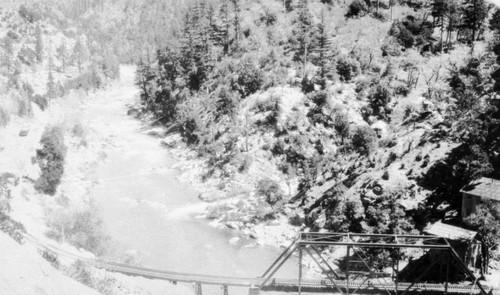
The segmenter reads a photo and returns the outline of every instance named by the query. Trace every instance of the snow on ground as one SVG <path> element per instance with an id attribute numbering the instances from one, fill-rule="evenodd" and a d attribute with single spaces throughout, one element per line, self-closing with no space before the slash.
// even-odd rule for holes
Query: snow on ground
<path id="1" fill-rule="evenodd" d="M 89 178 L 89 172 L 106 158 L 106 150 L 110 148 L 119 148 L 127 143 L 114 139 L 111 132 L 101 132 L 108 129 L 108 123 L 94 119 L 92 112 L 98 111 L 101 106 L 117 105 L 122 106 L 133 101 L 137 89 L 134 85 L 135 67 L 122 67 L 122 78 L 105 89 L 86 95 L 80 92 L 74 92 L 62 98 L 51 101 L 49 108 L 43 112 L 34 106 L 34 115 L 29 118 L 20 118 L 14 115 L 6 128 L 0 128 L 0 173 L 9 172 L 19 178 L 19 184 L 12 189 L 11 217 L 23 223 L 29 233 L 38 239 L 71 253 L 87 257 L 93 257 L 90 253 L 83 252 L 66 243 L 58 243 L 47 238 L 46 211 L 57 206 L 56 199 L 62 195 L 67 196 L 74 207 L 82 206 L 89 201 L 85 197 L 89 188 L 94 184 Z M 0 232 L 0 294 L 44 295 L 71 294 L 100 294 L 66 276 L 44 260 L 34 247 L 27 243 L 21 246 L 5 234 Z M 47 125 L 59 125 L 65 130 L 65 143 L 68 148 L 63 179 L 56 196 L 51 197 L 37 193 L 29 179 L 37 179 L 40 172 L 37 163 L 31 160 L 36 154 L 43 131 Z M 161 295 L 159 294 L 192 294 L 192 288 L 187 285 L 176 285 L 163 281 L 131 277 L 94 270 L 94 275 L 113 279 L 113 294 Z M 19 136 L 20 130 L 28 130 L 27 136 Z M 81 132 L 74 133 L 75 126 L 81 126 Z M 202 210 L 202 208 L 192 208 L 192 210 Z M 109 100 L 103 105 L 103 99 Z"/>
<path id="2" fill-rule="evenodd" d="M 65 276 L 46 261 L 42 257 L 35 249 L 26 244 L 22 246 L 18 244 L 6 234 L 0 232 L 0 251 L 2 254 L 0 257 L 0 293 L 12 295 L 65 295 L 69 294 L 90 295 L 98 295 L 99 293 Z"/>

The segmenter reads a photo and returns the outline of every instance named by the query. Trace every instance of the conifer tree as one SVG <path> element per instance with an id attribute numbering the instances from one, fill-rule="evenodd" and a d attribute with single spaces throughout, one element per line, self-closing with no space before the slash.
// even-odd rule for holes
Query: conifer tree
<path id="1" fill-rule="evenodd" d="M 229 13 L 229 9 L 228 0 L 222 0 L 216 19 L 211 23 L 212 31 L 211 29 L 212 35 L 212 39 L 215 45 L 222 47 L 224 55 L 229 54 L 229 30 L 230 26 Z"/>
<path id="2" fill-rule="evenodd" d="M 63 72 L 66 72 L 67 61 L 68 53 L 67 46 L 65 41 L 64 38 L 61 44 L 57 49 L 57 54 L 58 58 L 61 62 Z"/>
<path id="3" fill-rule="evenodd" d="M 461 20 L 461 13 L 457 1 L 450 1 L 448 2 L 447 17 L 446 15 L 447 21 L 447 34 L 446 41 L 448 48 L 450 48 L 452 39 L 452 33 L 460 26 Z"/>
<path id="4" fill-rule="evenodd" d="M 487 16 L 488 10 L 488 6 L 484 0 L 465 0 L 462 7 L 463 21 L 462 25 L 465 30 L 470 32 L 466 39 L 469 43 L 473 44 L 474 41 L 476 41 L 481 32 L 484 27 L 485 20 Z"/>
<path id="5" fill-rule="evenodd" d="M 492 50 L 493 52 L 496 56 L 496 61 L 497 65 L 500 65 L 500 9 L 497 9 L 493 14 L 489 22 L 489 26 L 490 30 L 492 30 L 494 34 L 494 39 L 492 46 Z M 491 75 L 494 81 L 494 90 L 499 92 L 500 88 L 500 69 L 496 69 Z"/>
<path id="6" fill-rule="evenodd" d="M 449 14 L 449 0 L 434 0 L 432 4 L 432 11 L 431 13 L 434 19 L 434 25 L 438 24 L 440 28 L 440 48 L 441 54 L 443 51 L 443 42 L 444 42 L 443 38 L 445 27 L 445 19 L 447 14 Z"/>
<path id="7" fill-rule="evenodd" d="M 14 56 L 13 58 L 14 51 L 12 39 L 8 36 L 5 36 L 2 40 L 2 47 L 3 51 L 2 58 L 2 65 L 6 67 L 7 71 L 10 75 L 13 65 Z"/>
<path id="8" fill-rule="evenodd" d="M 186 13 L 184 24 L 184 29 L 183 38 L 181 42 L 181 48 L 183 56 L 182 63 L 188 83 L 189 88 L 192 90 L 198 91 L 208 75 L 208 74 L 213 66 L 213 61 L 211 56 L 212 44 L 210 36 L 212 31 L 208 14 L 209 9 L 205 2 L 201 2 Z"/>
<path id="9" fill-rule="evenodd" d="M 156 116 L 165 122 L 171 121 L 176 119 L 177 110 L 177 106 L 182 97 L 182 91 L 186 84 L 183 78 L 185 71 L 182 67 L 182 58 L 178 51 L 167 46 L 164 50 L 158 51 L 157 56 L 158 65 L 157 70 L 150 68 L 146 68 L 145 82 L 147 83 L 151 93 L 148 97 L 153 97 L 155 105 L 154 107 L 157 111 Z"/>
<path id="10" fill-rule="evenodd" d="M 37 62 L 42 62 L 43 60 L 43 38 L 41 29 L 39 25 L 36 28 L 36 45 L 35 43 L 36 48 L 36 50 L 35 48 Z"/>
<path id="11" fill-rule="evenodd" d="M 240 16 L 241 10 L 239 0 L 231 0 L 233 4 L 234 8 L 234 18 L 233 22 L 235 37 L 234 35 L 235 48 L 238 48 L 240 43 L 241 27 L 240 28 L 241 24 Z"/>
<path id="12" fill-rule="evenodd" d="M 291 0 L 283 0 L 283 2 L 284 8 L 286 12 L 291 12 L 293 9 L 293 1 Z"/>
<path id="13" fill-rule="evenodd" d="M 294 60 L 303 62 L 303 72 L 302 76 L 305 77 L 305 71 L 306 65 L 308 61 L 308 57 L 313 47 L 314 33 L 315 35 L 312 16 L 309 10 L 308 4 L 308 0 L 300 0 L 298 7 L 298 16 L 294 23 L 294 27 L 292 33 L 292 37 L 291 41 L 293 48 L 295 52 L 294 56 Z"/>
<path id="14" fill-rule="evenodd" d="M 82 39 L 78 39 L 74 46 L 72 55 L 72 59 L 76 62 L 80 73 L 82 71 L 82 67 L 88 55 L 88 52 L 81 40 Z"/>
<path id="15" fill-rule="evenodd" d="M 48 72 L 47 87 L 47 97 L 52 99 L 57 97 L 57 91 L 55 82 L 53 74 L 53 59 L 51 55 L 49 58 Z"/>
<path id="16" fill-rule="evenodd" d="M 322 11 L 321 16 L 321 21 L 317 27 L 317 33 L 315 43 L 316 45 L 313 51 L 317 54 L 317 58 L 315 64 L 320 67 L 319 80 L 322 89 L 326 88 L 326 82 L 328 74 L 331 72 L 331 62 L 333 55 L 331 48 L 330 36 L 326 27 L 324 15 L 324 11 Z"/>

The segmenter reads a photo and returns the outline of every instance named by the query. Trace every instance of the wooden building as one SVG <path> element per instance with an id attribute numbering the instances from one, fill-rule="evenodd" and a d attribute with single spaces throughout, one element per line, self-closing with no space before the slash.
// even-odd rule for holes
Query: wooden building
<path id="1" fill-rule="evenodd" d="M 483 177 L 478 180 L 473 182 L 465 187 L 460 191 L 462 195 L 462 209 L 461 215 L 462 219 L 467 217 L 476 211 L 477 205 L 486 200 L 490 200 L 500 205 L 500 181 L 498 180 Z"/>
<path id="2" fill-rule="evenodd" d="M 441 237 L 448 239 L 451 244 L 455 247 L 460 257 L 466 264 L 469 268 L 477 270 L 478 262 L 481 258 L 481 243 L 477 239 L 477 232 L 455 226 L 438 221 L 438 222 L 429 225 L 424 229 L 424 233 Z"/>

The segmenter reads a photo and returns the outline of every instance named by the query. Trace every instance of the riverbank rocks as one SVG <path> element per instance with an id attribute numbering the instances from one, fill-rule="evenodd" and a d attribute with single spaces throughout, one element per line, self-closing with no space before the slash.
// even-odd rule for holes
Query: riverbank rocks
<path id="1" fill-rule="evenodd" d="M 177 146 L 178 146 L 178 144 L 182 142 L 182 138 L 181 138 L 180 134 L 175 134 L 167 136 L 160 141 L 160 143 L 161 145 L 169 148 L 173 148 Z"/>
<path id="2" fill-rule="evenodd" d="M 160 138 L 165 136 L 165 128 L 163 127 L 154 127 L 149 129 L 148 129 L 142 132 L 143 133 L 147 135 Z"/>
<path id="3" fill-rule="evenodd" d="M 234 237 L 230 239 L 229 242 L 230 244 L 234 245 L 238 243 L 240 239 L 239 237 Z"/>

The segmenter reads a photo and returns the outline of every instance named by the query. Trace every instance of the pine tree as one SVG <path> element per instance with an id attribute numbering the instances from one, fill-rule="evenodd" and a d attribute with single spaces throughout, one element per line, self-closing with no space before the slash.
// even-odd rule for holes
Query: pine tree
<path id="1" fill-rule="evenodd" d="M 495 32 L 493 33 L 499 34 L 500 32 L 500 9 L 497 8 L 493 14 L 489 22 L 489 29 L 493 31 Z"/>
<path id="2" fill-rule="evenodd" d="M 283 5 L 286 12 L 290 12 L 293 11 L 293 1 L 291 0 L 283 0 Z"/>
<path id="3" fill-rule="evenodd" d="M 144 110 L 148 112 L 152 112 L 156 118 L 160 118 L 158 111 L 157 112 L 158 107 L 155 102 L 158 89 L 156 81 L 158 77 L 158 74 L 155 70 L 150 63 L 145 62 L 141 59 L 138 64 L 137 71 L 136 80 L 136 84 L 141 91 L 140 96 L 141 105 Z"/>
<path id="4" fill-rule="evenodd" d="M 313 48 L 313 42 L 315 33 L 314 29 L 312 16 L 309 10 L 308 4 L 308 0 L 300 0 L 298 7 L 298 16 L 294 23 L 294 28 L 292 32 L 292 37 L 291 42 L 295 53 L 294 58 L 295 61 L 301 61 L 303 64 L 303 72 L 302 76 L 305 77 L 305 71 L 308 60 L 308 56 Z"/>
<path id="5" fill-rule="evenodd" d="M 65 41 L 64 38 L 61 44 L 57 49 L 57 54 L 58 58 L 61 62 L 63 72 L 66 72 L 67 61 L 68 53 L 67 46 Z"/>
<path id="6" fill-rule="evenodd" d="M 452 35 L 453 31 L 457 30 L 460 26 L 461 22 L 461 13 L 459 7 L 459 6 L 456 1 L 449 1 L 448 3 L 448 7 L 447 11 L 448 13 L 446 17 L 447 19 L 447 29 L 446 27 L 447 33 L 446 42 L 449 49 L 451 47 Z"/>
<path id="7" fill-rule="evenodd" d="M 210 37 L 212 30 L 211 24 L 209 18 L 209 8 L 205 2 L 201 2 L 186 13 L 184 21 L 184 29 L 183 38 L 181 42 L 181 48 L 183 56 L 182 63 L 188 83 L 189 88 L 192 90 L 198 91 L 208 76 L 209 73 L 213 67 L 213 59 L 211 55 L 213 45 Z"/>
<path id="8" fill-rule="evenodd" d="M 223 49 L 224 56 L 225 55 L 229 54 L 229 30 L 230 26 L 229 13 L 229 9 L 228 0 L 222 0 L 218 13 L 217 17 L 211 23 L 211 31 L 212 35 L 211 38 L 213 42 L 216 46 L 221 46 Z"/>
<path id="9" fill-rule="evenodd" d="M 233 4 L 234 8 L 234 18 L 233 22 L 234 30 L 235 37 L 234 35 L 235 48 L 239 48 L 240 43 L 241 27 L 241 23 L 240 16 L 241 10 L 239 2 L 239 0 L 231 0 Z"/>
<path id="10" fill-rule="evenodd" d="M 57 97 L 57 90 L 53 74 L 53 59 L 51 55 L 49 58 L 49 63 L 48 67 L 49 67 L 47 83 L 47 97 L 52 99 Z"/>
<path id="11" fill-rule="evenodd" d="M 496 56 L 496 61 L 497 65 L 500 65 L 500 9 L 497 9 L 492 16 L 489 22 L 489 26 L 490 30 L 492 30 L 494 34 L 494 39 L 492 46 L 492 50 L 493 52 Z M 500 88 L 500 69 L 496 69 L 491 75 L 495 82 L 494 83 L 494 90 L 499 92 Z"/>
<path id="12" fill-rule="evenodd" d="M 88 52 L 86 48 L 82 42 L 81 39 L 78 39 L 74 46 L 72 55 L 72 59 L 77 62 L 76 63 L 80 73 L 82 70 L 83 63 L 84 63 L 88 56 Z"/>
<path id="13" fill-rule="evenodd" d="M 434 0 L 432 4 L 432 11 L 431 13 L 434 19 L 434 25 L 438 24 L 440 28 L 440 48 L 441 54 L 443 51 L 443 42 L 444 42 L 443 38 L 445 27 L 445 19 L 447 14 L 449 14 L 449 0 Z"/>
<path id="14" fill-rule="evenodd" d="M 14 52 L 13 43 L 12 39 L 8 36 L 6 36 L 2 39 L 2 43 L 1 45 L 3 50 L 2 59 L 2 65 L 6 67 L 7 69 L 7 73 L 11 73 L 14 61 L 14 55 L 13 57 Z"/>
<path id="15" fill-rule="evenodd" d="M 36 56 L 37 62 L 42 62 L 43 60 L 43 38 L 41 29 L 39 25 L 36 28 L 36 45 L 35 43 L 36 48 L 35 53 L 36 51 Z"/>
<path id="16" fill-rule="evenodd" d="M 470 32 L 466 40 L 473 45 L 473 42 L 476 41 L 484 27 L 485 21 L 488 11 L 488 7 L 484 0 L 465 0 L 462 7 L 463 19 L 463 23 L 462 25 L 465 30 Z"/>
<path id="17" fill-rule="evenodd" d="M 186 84 L 183 80 L 185 73 L 185 71 L 182 66 L 182 56 L 178 51 L 170 47 L 167 47 L 163 50 L 157 52 L 157 71 L 155 74 L 155 69 L 150 68 L 146 68 L 145 82 L 149 83 L 150 92 L 149 97 L 154 99 L 154 108 L 156 112 L 156 116 L 164 122 L 172 121 L 176 119 L 177 111 L 177 106 L 182 99 L 182 91 Z"/>
<path id="18" fill-rule="evenodd" d="M 330 72 L 332 67 L 331 62 L 333 55 L 331 48 L 330 36 L 326 27 L 324 15 L 324 11 L 322 11 L 321 16 L 321 21 L 317 27 L 317 34 L 316 36 L 314 52 L 317 56 L 315 63 L 319 68 L 320 66 L 319 80 L 322 89 L 325 89 L 326 85 L 326 81 Z"/>

